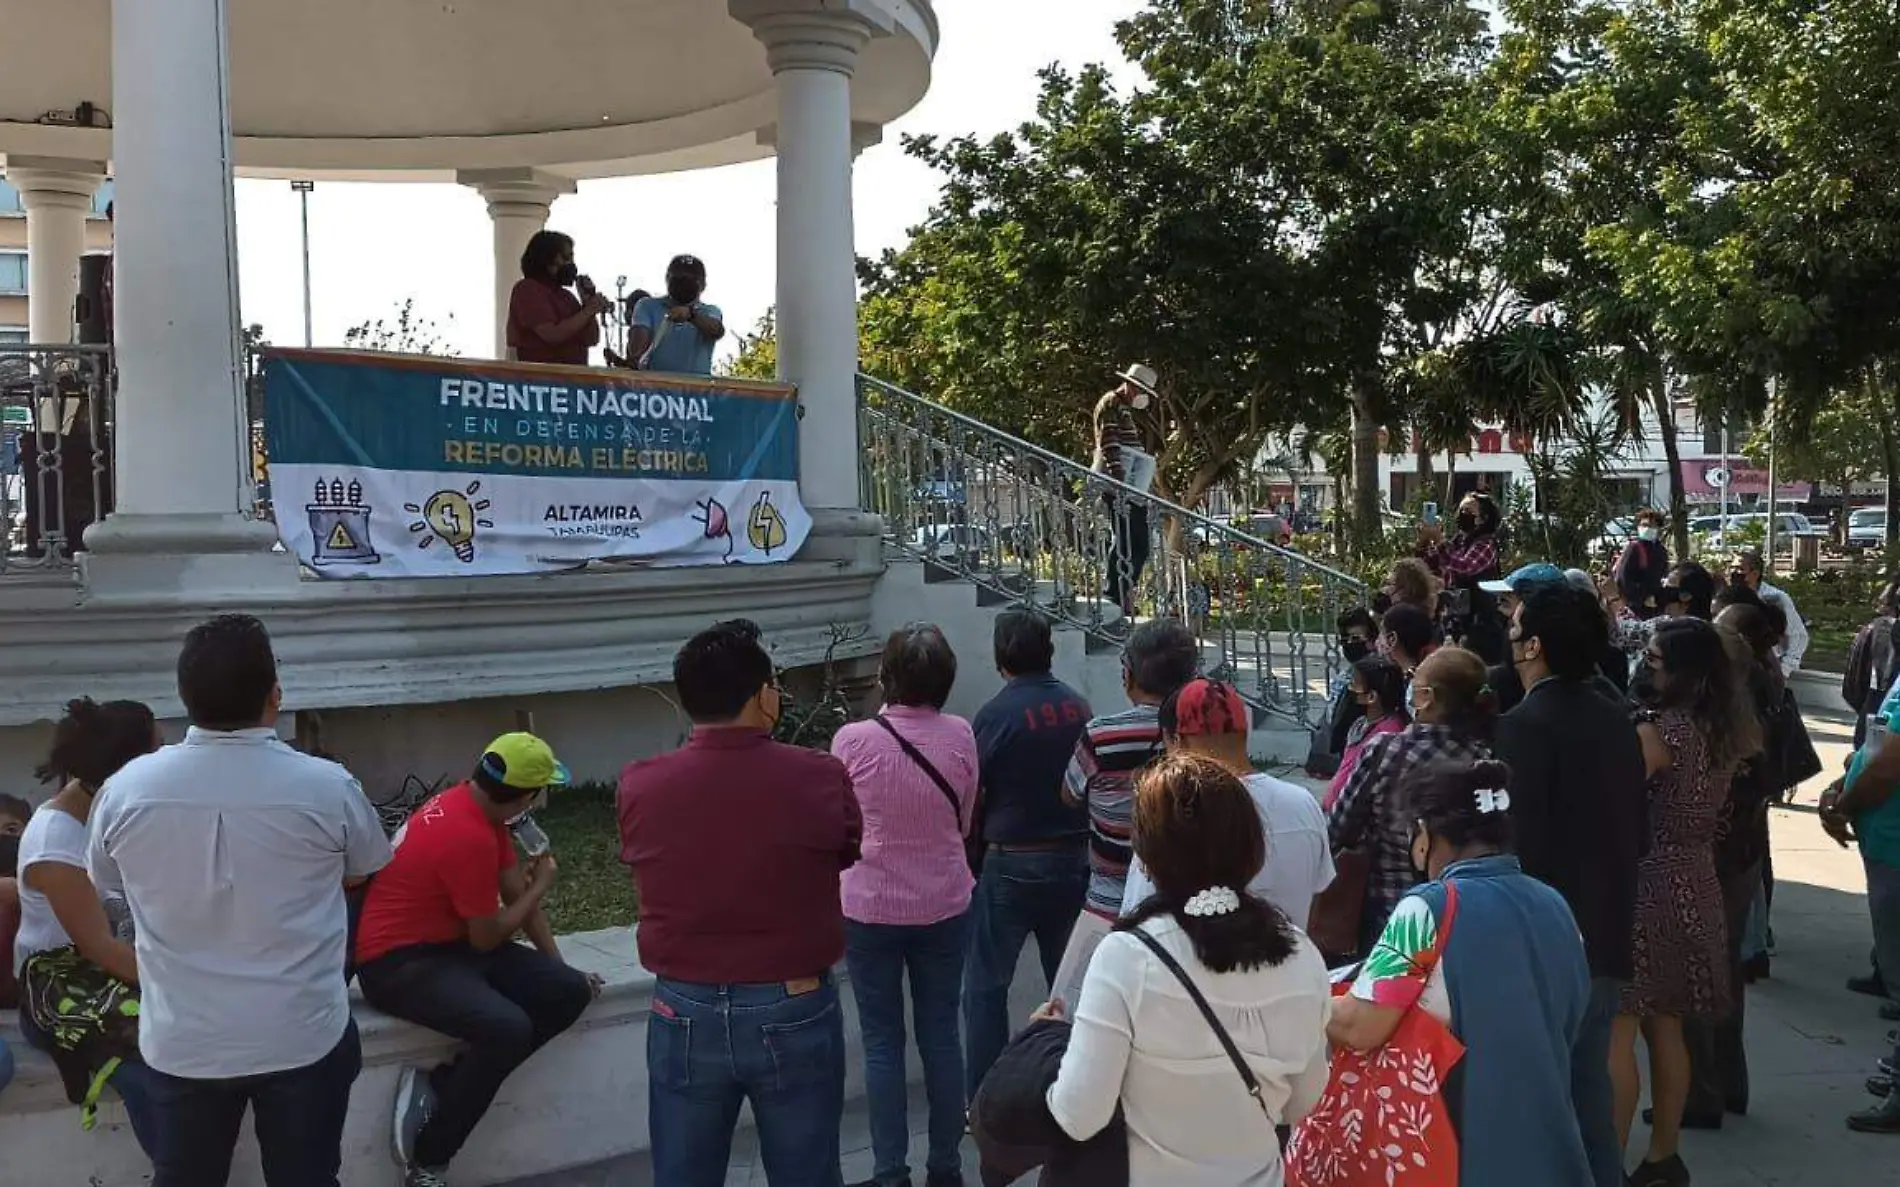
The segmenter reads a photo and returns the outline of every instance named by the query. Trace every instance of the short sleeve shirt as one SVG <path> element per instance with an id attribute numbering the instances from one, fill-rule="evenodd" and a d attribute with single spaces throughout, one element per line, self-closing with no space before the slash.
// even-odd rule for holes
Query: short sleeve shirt
<path id="1" fill-rule="evenodd" d="M 1132 820 L 1134 785 L 1136 774 L 1163 750 L 1157 706 L 1137 705 L 1121 712 L 1095 718 L 1089 722 L 1065 774 L 1063 783 L 1070 798 L 1086 807 L 1089 823 L 1091 876 L 1084 906 L 1099 916 L 1113 920 L 1120 915 L 1132 853 Z"/>
<path id="2" fill-rule="evenodd" d="M 86 864 L 87 830 L 85 825 L 69 814 L 56 808 L 42 806 L 33 816 L 21 838 L 18 855 L 20 914 L 19 930 L 14 943 L 14 970 L 17 974 L 31 955 L 69 945 L 72 941 L 54 913 L 46 896 L 28 885 L 25 875 L 34 865 L 53 864 L 72 866 L 84 871 Z"/>
<path id="3" fill-rule="evenodd" d="M 519 361 L 535 363 L 585 365 L 588 361 L 588 348 L 598 338 L 598 332 L 578 334 L 567 342 L 555 344 L 544 342 L 536 331 L 540 327 L 566 320 L 581 310 L 581 301 L 566 289 L 544 281 L 523 277 L 511 290 L 505 339 Z"/>
<path id="4" fill-rule="evenodd" d="M 1436 1019 L 1449 1023 L 1452 1012 L 1442 961 L 1424 969 L 1425 959 L 1437 941 L 1438 917 L 1424 895 L 1407 895 L 1391 914 L 1374 948 L 1365 960 L 1351 988 L 1352 997 L 1396 1010 L 1407 1010 L 1415 1004 Z"/>
<path id="5" fill-rule="evenodd" d="M 357 962 L 363 965 L 395 950 L 417 945 L 452 943 L 466 939 L 468 920 L 494 916 L 500 908 L 500 875 L 518 862 L 508 827 L 486 817 L 470 785 L 463 783 L 442 792 L 420 807 L 394 838 L 394 857 L 370 884 L 358 929 Z"/>
<path id="6" fill-rule="evenodd" d="M 656 297 L 647 297 L 635 306 L 634 322 L 654 335 L 658 345 L 651 347 L 646 369 L 659 372 L 702 375 L 710 375 L 715 344 L 690 323 L 672 323 L 668 321 L 669 302 Z M 723 322 L 723 314 L 717 306 L 697 301 L 693 306 L 696 312 Z"/>

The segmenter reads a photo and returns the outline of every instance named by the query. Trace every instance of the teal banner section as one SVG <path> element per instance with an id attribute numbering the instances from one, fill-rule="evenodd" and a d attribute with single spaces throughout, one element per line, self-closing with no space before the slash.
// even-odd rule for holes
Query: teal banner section
<path id="1" fill-rule="evenodd" d="M 789 387 L 719 379 L 360 352 L 271 349 L 263 357 L 266 446 L 270 464 L 542 477 L 678 479 L 702 482 L 797 481 L 796 393 Z"/>

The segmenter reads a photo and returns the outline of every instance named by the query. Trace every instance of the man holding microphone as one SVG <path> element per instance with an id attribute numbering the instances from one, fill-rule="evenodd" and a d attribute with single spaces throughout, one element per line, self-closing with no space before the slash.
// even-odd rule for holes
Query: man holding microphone
<path id="1" fill-rule="evenodd" d="M 537 1050 L 572 1025 L 600 990 L 600 979 L 564 963 L 541 905 L 557 874 L 554 858 L 525 814 L 543 790 L 568 783 L 568 774 L 543 740 L 519 731 L 491 742 L 468 780 L 441 793 L 418 809 L 395 838 L 395 857 L 368 885 L 354 947 L 359 977 L 366 999 L 380 1010 L 466 1042 L 458 1058 L 432 1070 L 405 1068 L 395 1103 L 394 1145 L 408 1187 L 445 1187 L 447 1166 L 484 1115 L 505 1079 Z M 525 872 L 516 859 L 517 838 L 531 854 Z M 533 948 L 514 942 L 524 932 Z"/>

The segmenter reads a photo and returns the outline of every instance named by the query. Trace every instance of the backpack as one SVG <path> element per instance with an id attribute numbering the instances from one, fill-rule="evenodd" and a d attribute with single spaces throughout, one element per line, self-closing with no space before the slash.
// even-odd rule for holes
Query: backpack
<path id="1" fill-rule="evenodd" d="M 81 1128 L 91 1131 L 96 1121 L 97 1103 L 104 1086 L 122 1062 L 141 1062 L 138 1044 L 140 1001 L 137 988 L 119 980 L 85 958 L 71 945 L 34 954 L 25 963 L 21 976 L 21 1008 L 51 1043 L 51 1053 L 70 1102 L 81 1106 Z"/>

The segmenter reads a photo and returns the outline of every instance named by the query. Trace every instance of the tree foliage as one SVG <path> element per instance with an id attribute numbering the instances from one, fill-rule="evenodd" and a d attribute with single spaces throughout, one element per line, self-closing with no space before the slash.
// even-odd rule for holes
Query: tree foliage
<path id="1" fill-rule="evenodd" d="M 397 308 L 392 317 L 367 320 L 346 330 L 344 334 L 344 345 L 347 349 L 447 357 L 455 357 L 460 353 L 448 344 L 443 328 L 432 319 L 416 312 L 414 298 L 407 298 Z"/>
<path id="2" fill-rule="evenodd" d="M 766 381 L 777 379 L 776 307 L 767 310 L 750 334 L 741 335 L 735 357 L 722 368 L 722 373 L 735 377 Z"/>

